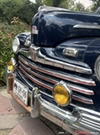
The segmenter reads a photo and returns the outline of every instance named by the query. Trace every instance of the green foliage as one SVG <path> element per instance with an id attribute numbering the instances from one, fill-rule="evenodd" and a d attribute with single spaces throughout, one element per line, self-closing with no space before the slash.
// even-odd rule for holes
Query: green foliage
<path id="1" fill-rule="evenodd" d="M 44 0 L 43 3 L 45 5 L 49 6 L 60 7 L 68 9 L 75 11 L 85 11 L 85 9 L 84 5 L 80 3 L 76 3 L 75 0 Z"/>
<path id="2" fill-rule="evenodd" d="M 38 10 L 38 7 L 41 6 L 41 3 L 37 3 L 39 2 L 32 4 L 34 3 L 29 3 L 31 2 L 27 0 L 26 2 L 20 10 L 19 9 L 18 15 L 20 19 L 24 21 L 28 24 L 31 24 L 32 16 L 33 18 L 34 14 L 36 14 Z"/>
<path id="3" fill-rule="evenodd" d="M 61 3 L 67 1 L 65 0 L 44 0 L 43 3 L 45 5 L 50 6 L 59 7 Z"/>
<path id="4" fill-rule="evenodd" d="M 92 9 L 93 11 L 97 10 L 98 7 L 100 7 L 100 0 L 90 0 L 93 1 L 93 5 Z"/>
<path id="5" fill-rule="evenodd" d="M 10 25 L 11 20 L 14 16 L 18 17 L 23 21 L 29 24 L 30 24 L 30 23 L 32 19 L 32 18 L 37 11 L 39 6 L 41 5 L 41 1 L 40 3 L 39 0 L 38 1 L 37 3 L 33 3 L 28 0 L 12 0 L 14 1 L 10 0 L 0 0 L 0 19 L 3 21 L 7 21 Z"/>
<path id="6" fill-rule="evenodd" d="M 14 1 L 10 0 L 0 0 L 0 20 L 3 21 L 7 21 L 10 25 L 11 19 L 15 16 L 20 18 L 20 19 L 28 24 L 32 24 L 31 23 L 32 18 L 37 11 L 39 6 L 45 5 L 49 6 L 60 7 L 70 9 L 76 11 L 85 11 L 85 10 L 84 6 L 80 3 L 76 3 L 75 0 L 36 0 L 36 3 L 29 2 L 31 1 L 29 0 L 12 0 Z M 92 0 L 95 1 L 97 0 Z"/>
<path id="7" fill-rule="evenodd" d="M 74 6 L 74 1 L 72 0 L 66 0 L 62 2 L 61 2 L 59 6 L 63 8 L 70 9 L 71 10 Z"/>
<path id="8" fill-rule="evenodd" d="M 12 41 L 15 36 L 20 33 L 28 30 L 29 31 L 31 30 L 27 24 L 31 24 L 31 22 L 32 18 L 37 11 L 39 6 L 44 5 L 50 6 L 59 7 L 70 9 L 76 11 L 83 11 L 85 10 L 84 6 L 80 3 L 75 3 L 75 1 L 73 0 L 36 0 L 36 3 L 32 3 L 28 0 L 0 0 L 0 82 L 3 81 L 4 81 L 4 70 L 7 63 L 13 55 L 12 48 Z M 100 4 L 99 0 L 91 0 L 94 1 L 94 4 L 96 8 L 97 4 L 100 5 Z M 13 21 L 12 19 L 13 17 Z M 23 23 L 24 22 L 26 23 Z"/>
<path id="9" fill-rule="evenodd" d="M 73 8 L 74 11 L 82 11 L 80 12 L 85 11 L 85 9 L 84 5 L 79 2 L 78 3 L 77 2 Z"/>
<path id="10" fill-rule="evenodd" d="M 10 0 L 6 0 L 2 2 L 1 0 L 0 2 L 2 13 L 3 19 L 9 22 L 9 24 L 11 20 L 15 15 L 17 17 L 18 16 L 18 12 L 21 8 L 23 5 L 22 0 L 12 0 L 14 1 Z"/>
<path id="11" fill-rule="evenodd" d="M 12 41 L 16 35 L 20 33 L 25 31 L 29 31 L 30 30 L 30 26 L 29 26 L 26 24 L 20 21 L 18 18 L 14 17 L 12 21 L 12 25 L 8 25 L 8 23 L 0 23 L 0 83 L 4 81 L 4 70 L 8 61 L 9 61 L 12 56 L 13 58 L 12 45 Z"/>

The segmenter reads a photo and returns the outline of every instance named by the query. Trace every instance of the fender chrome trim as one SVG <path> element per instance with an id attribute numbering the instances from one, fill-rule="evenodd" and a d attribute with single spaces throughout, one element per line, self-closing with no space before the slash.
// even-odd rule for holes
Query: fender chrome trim
<path id="1" fill-rule="evenodd" d="M 41 53 L 40 48 L 39 47 L 31 46 L 30 47 L 30 51 L 31 57 L 33 61 L 38 62 L 43 64 L 52 66 L 57 67 L 64 69 L 65 69 L 76 72 L 86 74 L 92 74 L 92 72 L 91 68 L 87 65 L 87 68 L 74 65 L 66 62 L 66 63 L 59 60 L 53 59 L 48 57 Z"/>
<path id="2" fill-rule="evenodd" d="M 94 24 L 95 25 L 91 24 L 77 24 L 73 26 L 73 28 L 77 28 L 88 29 L 100 29 L 100 25 Z"/>

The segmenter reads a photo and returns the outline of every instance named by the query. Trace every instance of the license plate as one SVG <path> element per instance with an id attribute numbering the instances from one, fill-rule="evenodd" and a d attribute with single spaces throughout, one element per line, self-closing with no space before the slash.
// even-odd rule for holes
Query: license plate
<path id="1" fill-rule="evenodd" d="M 28 105 L 28 88 L 25 86 L 20 82 L 16 79 L 14 79 L 13 90 L 13 91 L 18 98 L 26 105 Z"/>

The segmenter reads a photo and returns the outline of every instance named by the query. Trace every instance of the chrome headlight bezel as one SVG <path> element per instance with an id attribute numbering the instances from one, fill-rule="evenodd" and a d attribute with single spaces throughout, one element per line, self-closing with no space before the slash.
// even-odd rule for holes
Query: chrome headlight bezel
<path id="1" fill-rule="evenodd" d="M 96 76 L 99 81 L 100 81 L 100 56 L 98 56 L 95 63 L 94 67 L 94 71 Z"/>
<path id="2" fill-rule="evenodd" d="M 15 37 L 12 43 L 12 48 L 14 53 L 17 54 L 20 48 L 20 42 L 18 38 L 16 37 Z"/>
<path id="3" fill-rule="evenodd" d="M 25 40 L 24 44 L 27 48 L 28 47 L 31 45 L 31 33 L 30 36 L 29 34 Z"/>
<path id="4" fill-rule="evenodd" d="M 53 88 L 52 94 L 55 102 L 60 106 L 64 107 L 69 105 L 72 99 L 72 91 L 67 85 L 64 81 L 59 81 L 61 82 L 56 83 Z M 55 100 L 54 95 L 54 90 L 56 86 L 60 86 L 63 87 L 68 94 L 68 99 L 67 103 L 63 104 L 60 104 Z"/>

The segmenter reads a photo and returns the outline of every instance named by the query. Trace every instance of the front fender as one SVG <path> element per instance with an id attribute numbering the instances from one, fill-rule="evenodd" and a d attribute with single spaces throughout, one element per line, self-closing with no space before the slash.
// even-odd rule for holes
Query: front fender
<path id="1" fill-rule="evenodd" d="M 95 38 L 94 41 L 93 39 L 91 43 L 90 41 L 90 43 L 86 50 L 84 54 L 84 62 L 89 64 L 89 65 L 92 69 L 94 73 L 94 65 L 97 58 L 100 54 L 100 38 Z"/>
<path id="2" fill-rule="evenodd" d="M 19 40 L 20 42 L 21 48 L 26 46 L 24 45 L 26 38 L 32 33 L 30 32 L 24 32 L 22 33 L 21 33 L 16 36 Z"/>

